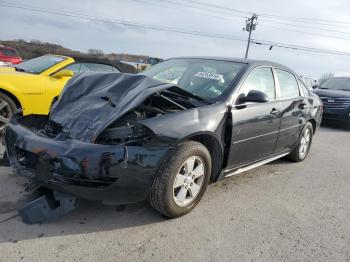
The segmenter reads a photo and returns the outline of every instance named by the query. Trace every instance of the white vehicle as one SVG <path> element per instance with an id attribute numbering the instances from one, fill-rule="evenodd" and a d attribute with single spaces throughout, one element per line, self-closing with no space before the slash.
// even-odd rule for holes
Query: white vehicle
<path id="1" fill-rule="evenodd" d="M 8 67 L 12 65 L 11 63 L 7 62 L 0 61 L 0 67 Z"/>

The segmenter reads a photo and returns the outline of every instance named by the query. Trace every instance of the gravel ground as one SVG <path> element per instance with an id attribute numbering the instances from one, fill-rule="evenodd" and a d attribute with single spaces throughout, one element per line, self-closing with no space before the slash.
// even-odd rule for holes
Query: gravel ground
<path id="1" fill-rule="evenodd" d="M 79 208 L 71 214 L 52 222 L 39 225 L 24 225 L 16 214 L 16 209 L 33 196 L 23 191 L 27 180 L 14 176 L 9 168 L 0 168 L 0 261 L 184 261 L 350 261 L 350 134 L 349 130 L 332 127 L 322 127 L 316 135 L 311 152 L 307 160 L 301 163 L 292 163 L 286 160 L 279 160 L 256 169 L 222 181 L 209 187 L 200 204 L 189 214 L 178 219 L 170 220 L 164 218 L 154 211 L 145 203 L 120 207 L 105 206 L 92 202 L 82 202 Z"/>

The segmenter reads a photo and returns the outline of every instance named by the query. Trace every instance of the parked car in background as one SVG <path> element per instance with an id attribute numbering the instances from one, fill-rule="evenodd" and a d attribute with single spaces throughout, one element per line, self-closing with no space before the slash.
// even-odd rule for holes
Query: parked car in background
<path id="1" fill-rule="evenodd" d="M 13 64 L 7 62 L 0 61 L 0 67 L 9 67 Z"/>
<path id="2" fill-rule="evenodd" d="M 330 120 L 335 120 L 350 123 L 350 77 L 334 77 L 328 79 L 315 89 L 314 92 L 322 99 L 324 111 L 323 115 L 323 119 Z"/>
<path id="3" fill-rule="evenodd" d="M 112 62 L 108 60 L 100 59 L 75 58 L 71 57 L 56 55 L 45 55 L 40 57 L 34 58 L 17 65 L 12 68 L 0 68 L 0 130 L 2 130 L 13 113 L 18 108 L 22 108 L 24 115 L 31 114 L 47 114 L 54 98 L 58 96 L 66 83 L 75 73 L 88 72 L 124 72 L 135 73 L 136 71 L 133 67 L 120 62 Z"/>
<path id="4" fill-rule="evenodd" d="M 154 57 L 150 57 L 147 59 L 147 63 L 151 65 L 151 66 L 155 65 L 164 61 L 164 59 Z"/>
<path id="5" fill-rule="evenodd" d="M 168 217 L 178 217 L 191 211 L 201 199 L 209 183 L 234 175 L 285 156 L 295 161 L 303 161 L 308 155 L 314 134 L 320 123 L 322 112 L 321 102 L 318 96 L 308 91 L 291 69 L 273 62 L 220 58 L 196 57 L 171 59 L 152 67 L 138 75 L 97 73 L 77 75 L 66 86 L 59 99 L 52 107 L 49 116 L 31 115 L 12 118 L 5 132 L 5 143 L 10 163 L 17 173 L 35 180 L 41 186 L 87 199 L 120 204 L 133 203 L 147 199 L 154 208 Z"/>
<path id="6" fill-rule="evenodd" d="M 18 64 L 22 62 L 22 58 L 19 55 L 17 51 L 13 48 L 1 45 L 0 46 L 0 61 L 10 64 Z"/>

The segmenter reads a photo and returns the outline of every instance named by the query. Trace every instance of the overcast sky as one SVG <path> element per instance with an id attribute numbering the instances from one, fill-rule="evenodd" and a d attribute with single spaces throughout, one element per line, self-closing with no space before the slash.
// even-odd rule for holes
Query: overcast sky
<path id="1" fill-rule="evenodd" d="M 203 37 L 127 26 L 118 24 L 105 23 L 11 8 L 0 6 L 0 39 L 5 40 L 20 39 L 31 40 L 35 39 L 59 44 L 75 50 L 86 51 L 91 48 L 101 49 L 106 52 L 141 54 L 165 58 L 196 55 L 215 56 L 244 57 L 246 42 Z M 30 0 L 8 0 L 9 4 L 28 5 L 112 19 L 125 20 L 146 24 L 180 28 L 193 31 L 200 31 L 213 35 L 223 35 L 241 39 L 247 39 L 249 33 L 241 31 L 245 21 L 244 14 L 201 6 L 193 3 L 173 0 L 100 0 L 71 1 L 64 0 L 56 1 Z M 220 6 L 265 14 L 270 14 L 293 17 L 306 17 L 327 20 L 347 21 L 349 24 L 334 24 L 338 27 L 324 25 L 319 20 L 317 24 L 304 23 L 305 27 L 323 28 L 329 31 L 310 28 L 304 28 L 283 25 L 278 23 L 301 24 L 280 20 L 271 20 L 261 16 L 256 30 L 253 34 L 252 38 L 256 39 L 345 52 L 350 52 L 350 0 L 342 0 L 323 1 L 317 0 L 259 0 L 219 0 L 215 1 L 203 0 L 198 1 L 215 4 Z M 339 74 L 350 73 L 350 56 L 344 56 L 300 51 L 275 47 L 270 52 L 268 46 L 261 46 L 252 44 L 249 58 L 270 60 L 281 63 L 290 67 L 300 74 L 318 77 L 325 72 L 334 72 Z M 178 2 L 175 5 L 169 2 Z"/>

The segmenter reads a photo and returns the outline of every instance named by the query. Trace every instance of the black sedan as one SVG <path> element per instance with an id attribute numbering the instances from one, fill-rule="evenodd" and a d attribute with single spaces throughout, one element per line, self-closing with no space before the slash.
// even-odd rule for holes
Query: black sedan
<path id="1" fill-rule="evenodd" d="M 170 59 L 153 67 L 138 75 L 109 73 L 78 74 L 70 80 L 57 102 L 52 106 L 49 116 L 39 115 L 15 116 L 6 128 L 5 143 L 10 164 L 19 175 L 27 176 L 40 185 L 56 192 L 72 194 L 84 199 L 120 204 L 137 202 L 147 199 L 153 207 L 168 217 L 178 217 L 191 211 L 201 199 L 209 183 L 234 175 L 285 156 L 295 161 L 302 161 L 308 156 L 314 134 L 320 123 L 322 112 L 321 102 L 317 96 L 309 92 L 293 71 L 282 65 L 270 62 L 220 58 L 193 57 Z"/>
<path id="2" fill-rule="evenodd" d="M 314 92 L 319 95 L 323 103 L 324 112 L 323 115 L 323 119 L 328 120 L 333 120 L 341 122 L 350 124 L 350 77 L 334 77 L 327 80 L 315 89 Z"/>

